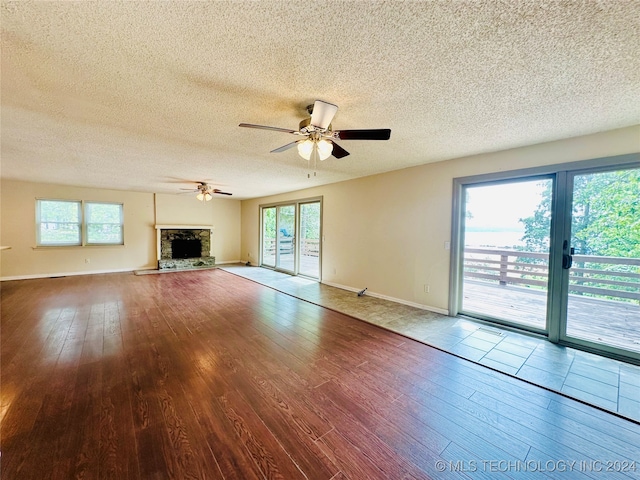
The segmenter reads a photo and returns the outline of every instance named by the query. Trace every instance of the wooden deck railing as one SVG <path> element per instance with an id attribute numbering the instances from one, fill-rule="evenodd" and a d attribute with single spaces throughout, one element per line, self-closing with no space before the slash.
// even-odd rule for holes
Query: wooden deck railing
<path id="1" fill-rule="evenodd" d="M 300 254 L 304 256 L 319 257 L 319 249 L 320 243 L 319 239 L 303 239 L 300 243 Z M 276 248 L 276 238 L 263 238 L 264 252 L 267 256 L 274 256 Z M 282 239 L 280 242 L 281 253 L 293 253 L 292 237 L 288 237 L 283 241 Z"/>
<path id="2" fill-rule="evenodd" d="M 617 300 L 636 300 L 640 303 L 640 259 L 581 255 L 574 255 L 569 277 L 569 287 L 570 293 L 581 295 L 604 297 Z M 503 285 L 511 284 L 532 287 L 546 287 L 548 279 L 548 263 L 549 255 L 544 253 L 523 252 L 505 249 L 477 248 L 464 248 L 464 278 L 487 280 Z"/>

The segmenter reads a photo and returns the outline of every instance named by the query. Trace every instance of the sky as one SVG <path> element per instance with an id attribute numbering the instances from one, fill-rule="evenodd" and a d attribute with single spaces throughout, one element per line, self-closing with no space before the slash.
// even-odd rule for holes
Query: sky
<path id="1" fill-rule="evenodd" d="M 471 187 L 467 189 L 468 197 L 466 207 L 472 214 L 472 218 L 467 218 L 466 227 L 477 228 L 503 229 L 523 231 L 523 226 L 518 220 L 532 215 L 542 198 L 543 187 L 544 182 L 551 182 L 551 179 L 538 180 L 485 186 Z"/>

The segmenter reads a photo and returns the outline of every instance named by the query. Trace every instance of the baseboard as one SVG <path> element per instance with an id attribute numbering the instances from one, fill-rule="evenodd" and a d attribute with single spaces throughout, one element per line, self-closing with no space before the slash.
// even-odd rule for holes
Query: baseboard
<path id="1" fill-rule="evenodd" d="M 23 280 L 30 279 L 51 278 L 71 276 L 88 275 L 131 272 L 135 270 L 152 270 L 157 268 L 155 267 L 141 267 L 133 269 L 131 268 L 120 269 L 98 270 L 93 271 L 71 272 L 40 274 L 24 275 L 4 277 L 0 277 L 0 282 L 4 281 Z"/>
<path id="2" fill-rule="evenodd" d="M 240 260 L 230 260 L 228 261 L 216 261 L 216 265 L 230 264 L 234 264 L 247 263 Z"/>
<path id="3" fill-rule="evenodd" d="M 433 312 L 445 315 L 449 315 L 448 310 L 421 304 L 397 298 L 384 295 L 367 290 L 365 295 L 386 300 L 389 301 L 402 304 L 416 308 Z M 362 289 L 347 286 L 331 282 L 323 281 L 321 283 L 348 291 L 356 292 L 360 292 Z"/>

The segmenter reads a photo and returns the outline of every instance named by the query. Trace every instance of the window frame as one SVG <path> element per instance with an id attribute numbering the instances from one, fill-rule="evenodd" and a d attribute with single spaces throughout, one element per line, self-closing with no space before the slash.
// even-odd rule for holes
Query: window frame
<path id="1" fill-rule="evenodd" d="M 110 202 L 88 201 L 82 201 L 82 216 L 83 220 L 82 224 L 83 228 L 83 245 L 90 246 L 124 245 L 124 204 L 120 202 Z M 87 205 L 118 205 L 120 208 L 120 223 L 118 224 L 120 227 L 120 242 L 89 242 L 89 226 L 94 225 L 103 224 L 95 222 L 90 223 L 88 219 L 89 217 L 87 210 Z M 115 223 L 108 225 L 116 225 Z"/>
<path id="2" fill-rule="evenodd" d="M 82 246 L 83 239 L 82 236 L 83 213 L 81 201 L 68 199 L 58 199 L 40 198 L 36 200 L 36 245 L 39 247 L 65 247 Z M 54 202 L 74 204 L 76 205 L 78 212 L 78 237 L 76 242 L 70 243 L 42 243 L 42 231 L 41 226 L 43 223 L 62 224 L 67 224 L 71 222 L 52 221 L 42 222 L 41 207 L 42 202 Z"/>
<path id="3" fill-rule="evenodd" d="M 55 248 L 97 246 L 124 246 L 124 202 L 92 201 L 69 199 L 43 198 L 36 198 L 35 212 L 36 224 L 36 248 Z M 41 202 L 62 202 L 76 204 L 79 210 L 79 241 L 76 243 L 42 243 L 41 226 Z M 89 242 L 88 237 L 88 231 L 89 225 L 96 224 L 95 222 L 90 224 L 87 220 L 88 216 L 87 211 L 87 205 L 120 205 L 120 242 Z M 46 223 L 70 223 L 68 222 L 43 222 Z"/>

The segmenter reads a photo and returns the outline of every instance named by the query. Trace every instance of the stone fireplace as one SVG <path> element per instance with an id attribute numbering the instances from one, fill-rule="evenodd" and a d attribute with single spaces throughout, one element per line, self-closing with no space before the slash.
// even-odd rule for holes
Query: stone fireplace
<path id="1" fill-rule="evenodd" d="M 211 256 L 211 244 L 213 227 L 209 226 L 165 225 L 156 225 L 157 237 L 158 266 L 159 270 L 170 269 L 184 269 L 210 267 L 215 266 L 215 257 Z"/>

